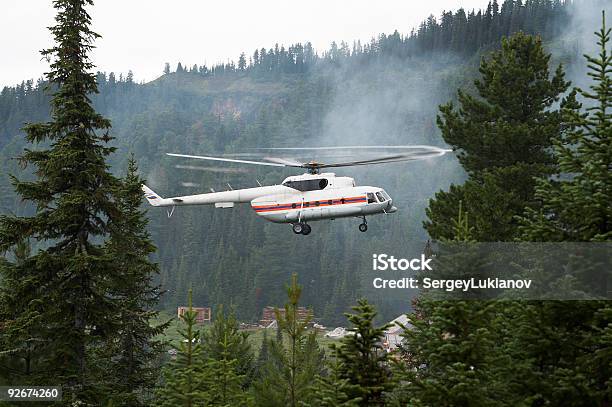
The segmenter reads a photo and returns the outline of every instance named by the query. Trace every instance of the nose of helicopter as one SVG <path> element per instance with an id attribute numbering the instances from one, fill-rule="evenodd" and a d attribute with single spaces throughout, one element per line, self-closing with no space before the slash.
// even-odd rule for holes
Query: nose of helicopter
<path id="1" fill-rule="evenodd" d="M 391 205 L 389 209 L 387 209 L 387 213 L 393 213 L 397 211 L 399 209 L 395 206 Z"/>

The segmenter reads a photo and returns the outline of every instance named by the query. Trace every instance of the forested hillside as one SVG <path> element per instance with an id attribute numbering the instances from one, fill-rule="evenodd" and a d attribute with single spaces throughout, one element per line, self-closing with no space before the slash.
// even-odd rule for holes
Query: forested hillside
<path id="1" fill-rule="evenodd" d="M 112 121 L 112 134 L 118 152 L 111 157 L 114 173 L 125 173 L 129 152 L 133 152 L 146 183 L 161 195 L 170 196 L 235 187 L 278 183 L 292 171 L 206 165 L 164 156 L 166 152 L 209 154 L 244 152 L 256 147 L 353 145 L 360 144 L 419 144 L 444 145 L 435 123 L 438 106 L 454 98 L 458 87 L 471 89 L 481 56 L 498 47 L 500 38 L 518 30 L 541 35 L 556 60 L 571 66 L 580 55 L 572 14 L 579 5 L 547 0 L 505 1 L 500 6 L 495 0 L 484 10 L 459 10 L 428 19 L 408 34 L 381 35 L 367 44 L 332 44 L 329 50 L 317 53 L 310 44 L 278 45 L 239 56 L 238 61 L 209 67 L 195 63 L 181 63 L 173 70 L 168 64 L 159 78 L 149 83 L 135 83 L 131 74 L 98 73 L 99 94 L 93 98 L 95 108 Z M 372 252 L 398 253 L 405 257 L 421 252 L 428 237 L 422 226 L 428 199 L 437 191 L 466 178 L 454 157 L 449 156 L 428 162 L 389 165 L 384 168 L 344 170 L 337 173 L 355 177 L 358 184 L 383 186 L 400 209 L 396 214 L 371 219 L 367 234 L 357 232 L 357 219 L 314 223 L 311 236 L 295 236 L 287 225 L 272 225 L 257 217 L 248 206 L 225 210 L 206 207 L 178 208 L 170 219 L 163 210 L 149 210 L 150 230 L 158 249 L 161 285 L 166 291 L 161 306 L 170 309 L 183 302 L 189 286 L 193 287 L 194 306 L 233 304 L 241 320 L 257 320 L 264 305 L 282 305 L 285 297 L 284 285 L 294 271 L 304 287 L 301 302 L 314 309 L 315 316 L 328 324 L 344 322 L 343 313 L 362 292 L 361 279 L 369 270 Z M 26 144 L 20 130 L 24 123 L 47 119 L 49 99 L 41 82 L 27 81 L 15 87 L 4 88 L 0 96 L 0 142 L 2 162 L 0 185 L 0 211 L 20 214 L 32 210 L 21 205 L 9 183 L 8 174 L 21 171 L 14 159 Z M 407 298 L 377 302 L 382 318 L 392 318 L 409 307 Z"/>

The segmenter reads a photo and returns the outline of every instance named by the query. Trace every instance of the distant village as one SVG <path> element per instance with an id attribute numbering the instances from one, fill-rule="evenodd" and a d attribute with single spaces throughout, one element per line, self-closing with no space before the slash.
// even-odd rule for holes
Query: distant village
<path id="1" fill-rule="evenodd" d="M 389 327 L 385 331 L 384 338 L 382 344 L 383 348 L 388 352 L 392 352 L 397 349 L 402 340 L 402 332 L 406 329 L 411 329 L 412 326 L 405 313 L 396 318 L 388 322 Z M 305 307 L 298 307 L 298 317 L 300 321 L 304 321 L 309 320 L 309 328 L 315 330 L 326 338 L 333 339 L 340 339 L 348 335 L 354 335 L 353 331 L 344 327 L 336 327 L 331 329 L 318 323 L 312 311 Z M 256 324 L 240 323 L 240 329 L 247 331 L 254 331 L 262 329 L 278 329 L 277 314 L 282 318 L 285 314 L 285 309 L 271 306 L 263 307 L 261 319 Z M 203 325 L 212 323 L 212 307 L 191 307 L 196 314 L 196 323 Z M 177 317 L 180 319 L 189 308 L 184 306 L 179 306 L 177 310 Z"/>

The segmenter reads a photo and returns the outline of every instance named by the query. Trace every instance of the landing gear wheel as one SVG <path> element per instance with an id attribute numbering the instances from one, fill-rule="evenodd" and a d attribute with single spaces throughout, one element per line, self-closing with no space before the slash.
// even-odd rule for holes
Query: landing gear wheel
<path id="1" fill-rule="evenodd" d="M 304 230 L 304 224 L 300 223 L 294 223 L 292 227 L 294 233 L 297 234 L 302 234 Z"/>
<path id="2" fill-rule="evenodd" d="M 303 224 L 303 228 L 302 233 L 303 235 L 307 235 L 311 233 L 311 227 L 307 224 Z"/>
<path id="3" fill-rule="evenodd" d="M 362 232 L 366 232 L 368 228 L 368 227 L 366 223 L 363 223 L 359 225 L 359 230 Z"/>

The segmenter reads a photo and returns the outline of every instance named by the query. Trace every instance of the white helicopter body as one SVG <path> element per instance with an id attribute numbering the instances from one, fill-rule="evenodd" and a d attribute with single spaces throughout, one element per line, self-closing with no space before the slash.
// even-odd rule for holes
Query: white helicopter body
<path id="1" fill-rule="evenodd" d="M 366 231 L 365 216 L 396 212 L 397 208 L 392 205 L 392 199 L 382 188 L 367 186 L 356 186 L 353 177 L 336 177 L 334 173 L 306 174 L 288 177 L 280 185 L 266 186 L 168 198 L 163 198 L 143 184 L 144 196 L 152 206 L 171 207 L 187 205 L 214 205 L 218 208 L 231 208 L 238 203 L 250 203 L 253 210 L 264 219 L 276 223 L 294 223 L 294 232 L 303 234 L 311 229 L 305 222 L 346 217 L 359 217 L 365 219 L 359 230 Z"/>
<path id="2" fill-rule="evenodd" d="M 277 223 L 291 223 L 294 233 L 306 235 L 312 231 L 308 221 L 349 217 L 363 218 L 358 230 L 364 233 L 367 229 L 366 216 L 393 213 L 397 211 L 390 196 L 382 188 L 369 186 L 356 186 L 353 177 L 338 177 L 333 173 L 320 173 L 320 169 L 380 164 L 428 159 L 441 156 L 450 151 L 438 147 L 428 146 L 351 146 L 345 147 L 290 148 L 276 148 L 270 150 L 281 151 L 317 151 L 330 150 L 336 152 L 343 150 L 350 155 L 365 151 L 370 152 L 384 151 L 386 155 L 346 162 L 324 163 L 315 161 L 301 162 L 292 159 L 268 157 L 263 158 L 268 162 L 221 157 L 201 156 L 167 153 L 170 156 L 192 159 L 280 167 L 305 168 L 309 172 L 301 175 L 287 177 L 280 185 L 262 186 L 251 188 L 208 193 L 168 198 L 163 198 L 145 185 L 142 188 L 147 200 L 152 206 L 171 207 L 168 216 L 172 215 L 174 207 L 188 205 L 213 205 L 218 208 L 231 208 L 238 203 L 249 203 L 254 211 L 264 219 Z"/>

